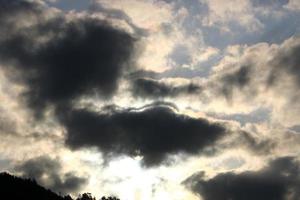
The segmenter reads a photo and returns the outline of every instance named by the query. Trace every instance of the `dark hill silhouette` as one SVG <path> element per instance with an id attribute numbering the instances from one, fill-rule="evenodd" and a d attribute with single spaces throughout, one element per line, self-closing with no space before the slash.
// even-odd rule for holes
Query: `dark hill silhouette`
<path id="1" fill-rule="evenodd" d="M 9 174 L 5 172 L 1 173 L 0 174 L 0 199 L 7 200 L 74 200 L 68 195 L 63 197 L 55 193 L 50 190 L 43 187 L 37 184 L 35 180 L 31 179 L 23 179 Z M 97 200 L 89 193 L 85 193 L 81 195 L 75 200 Z M 99 199 L 102 200 L 119 200 L 118 198 L 114 197 L 103 197 Z"/>
<path id="2" fill-rule="evenodd" d="M 55 193 L 50 190 L 48 190 L 37 184 L 35 180 L 28 179 L 24 179 L 16 177 L 4 172 L 5 173 L 0 173 L 0 181 L 1 199 L 6 200 L 20 200 L 24 199 L 29 200 L 36 200 L 34 199 L 43 200 L 72 200 L 71 196 L 62 197 Z"/>

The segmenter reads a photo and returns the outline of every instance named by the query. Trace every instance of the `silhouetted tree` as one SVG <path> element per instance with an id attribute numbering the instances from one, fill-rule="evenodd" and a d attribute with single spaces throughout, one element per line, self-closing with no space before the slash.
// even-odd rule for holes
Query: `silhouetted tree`
<path id="1" fill-rule="evenodd" d="M 100 200 L 121 200 L 118 198 L 113 196 L 111 197 L 107 197 L 107 199 L 104 195 Z"/>
<path id="2" fill-rule="evenodd" d="M 84 193 L 78 197 L 77 200 L 97 200 L 93 197 L 92 197 L 91 193 Z"/>

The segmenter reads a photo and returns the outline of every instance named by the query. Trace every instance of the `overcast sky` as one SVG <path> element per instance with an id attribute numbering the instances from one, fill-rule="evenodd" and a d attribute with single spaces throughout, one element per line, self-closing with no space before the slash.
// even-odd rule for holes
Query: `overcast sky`
<path id="1" fill-rule="evenodd" d="M 116 195 L 123 200 L 225 200 L 297 200 L 300 194 L 300 0 L 88 0 L 0 0 L 0 171 L 7 171 L 13 174 L 36 179 L 38 183 L 59 193 L 76 195 L 88 191 L 98 197 L 105 195 Z"/>

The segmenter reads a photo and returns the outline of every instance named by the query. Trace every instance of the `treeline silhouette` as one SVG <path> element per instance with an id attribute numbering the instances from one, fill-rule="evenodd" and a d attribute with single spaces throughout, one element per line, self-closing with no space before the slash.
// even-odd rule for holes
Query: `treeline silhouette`
<path id="1" fill-rule="evenodd" d="M 25 179 L 14 176 L 9 174 L 5 172 L 1 172 L 3 173 L 0 173 L 0 199 L 7 200 L 36 200 L 34 199 L 41 200 L 95 200 L 97 199 L 90 194 L 92 193 L 84 193 L 80 195 L 75 199 L 73 199 L 70 195 L 62 196 L 55 193 L 54 192 L 39 185 L 37 183 L 34 179 Z M 121 200 L 116 197 L 103 197 L 98 200 Z"/>

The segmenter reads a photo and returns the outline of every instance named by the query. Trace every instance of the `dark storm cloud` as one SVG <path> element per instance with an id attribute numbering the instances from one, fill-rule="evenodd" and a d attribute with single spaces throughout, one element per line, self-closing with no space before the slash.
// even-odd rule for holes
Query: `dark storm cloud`
<path id="1" fill-rule="evenodd" d="M 176 114 L 169 106 L 154 105 L 156 106 L 150 106 L 140 110 L 121 110 L 111 109 L 110 112 L 107 108 L 105 113 L 97 113 L 82 109 L 80 110 L 73 110 L 66 114 L 61 116 L 61 120 L 66 127 L 67 135 L 66 144 L 75 149 L 86 147 L 96 147 L 106 155 L 113 154 L 120 155 L 139 156 L 143 157 L 143 164 L 148 167 L 160 164 L 165 161 L 168 155 L 173 155 L 179 153 L 196 154 L 201 152 L 204 148 L 214 144 L 214 142 L 226 134 L 227 130 L 223 125 L 216 123 L 212 123 L 204 119 L 197 119 L 182 115 Z"/>
<path id="2" fill-rule="evenodd" d="M 197 85 L 192 83 L 183 85 L 175 86 L 161 82 L 151 79 L 145 79 L 141 78 L 133 81 L 132 86 L 132 94 L 135 96 L 147 98 L 154 98 L 169 97 L 173 97 L 181 95 L 188 95 L 197 94 L 201 93 L 201 87 Z"/>
<path id="3" fill-rule="evenodd" d="M 123 70 L 131 64 L 131 58 L 133 51 L 135 39 L 128 34 L 113 27 L 105 21 L 84 17 L 67 20 L 65 16 L 59 15 L 46 20 L 41 20 L 29 27 L 22 27 L 11 29 L 8 35 L 0 40 L 0 59 L 2 64 L 6 66 L 12 66 L 22 74 L 21 78 L 28 87 L 26 94 L 29 105 L 39 112 L 49 105 L 55 105 L 68 104 L 73 100 L 84 95 L 95 93 L 100 93 L 104 96 L 109 96 L 116 90 L 118 78 L 121 76 Z M 37 9 L 41 16 L 46 8 L 42 8 L 36 4 L 23 1 L 16 1 L 20 3 L 13 3 L 14 1 L 1 1 L 2 6 L 8 7 L 3 15 L 5 19 L 11 14 L 9 10 L 21 10 L 27 13 Z M 19 19 L 26 16 L 16 11 L 19 15 Z M 8 25 L 17 27 L 16 23 Z M 7 23 L 0 24 L 5 27 Z"/>
<path id="4" fill-rule="evenodd" d="M 51 158 L 47 156 L 42 156 L 28 160 L 21 164 L 15 167 L 15 170 L 22 173 L 24 177 L 31 178 L 35 179 L 38 183 L 56 192 L 60 192 L 64 194 L 75 192 L 79 191 L 83 185 L 87 183 L 87 178 L 79 177 L 72 173 L 64 173 L 66 174 L 61 173 L 62 167 L 59 161 Z"/>
<path id="5" fill-rule="evenodd" d="M 230 172 L 226 173 L 222 173 L 210 179 L 204 179 L 204 172 L 198 173 L 187 179 L 184 183 L 196 193 L 202 196 L 204 200 L 222 200 L 226 199 L 237 200 L 267 200 L 296 200 L 299 198 L 300 190 L 299 164 L 293 157 L 282 157 L 270 162 L 268 166 L 258 171 L 246 171 L 238 174 Z"/>

